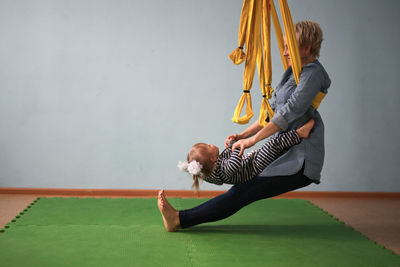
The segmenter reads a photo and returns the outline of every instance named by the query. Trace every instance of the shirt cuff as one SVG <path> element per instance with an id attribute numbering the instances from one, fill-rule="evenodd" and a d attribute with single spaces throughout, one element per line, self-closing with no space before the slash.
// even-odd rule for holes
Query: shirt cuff
<path id="1" fill-rule="evenodd" d="M 271 122 L 272 122 L 282 129 L 282 130 L 286 130 L 288 126 L 288 122 L 281 114 L 277 113 L 276 112 L 271 120 Z"/>

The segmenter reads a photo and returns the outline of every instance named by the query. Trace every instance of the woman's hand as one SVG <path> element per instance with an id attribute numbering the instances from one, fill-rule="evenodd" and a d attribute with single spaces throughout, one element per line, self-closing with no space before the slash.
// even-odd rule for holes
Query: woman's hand
<path id="1" fill-rule="evenodd" d="M 230 143 L 233 142 L 239 141 L 239 140 L 247 138 L 252 136 L 259 132 L 263 127 L 259 125 L 258 121 L 256 121 L 251 125 L 246 129 L 246 130 L 239 134 L 236 134 L 230 135 L 226 138 L 225 143 L 226 148 L 228 148 Z"/>
<path id="2" fill-rule="evenodd" d="M 232 148 L 232 152 L 233 151 L 238 148 L 240 149 L 239 157 L 240 156 L 243 154 L 244 150 L 245 149 L 254 146 L 256 142 L 255 142 L 254 138 L 248 138 L 246 139 L 242 139 L 233 144 Z"/>
<path id="3" fill-rule="evenodd" d="M 228 148 L 232 142 L 235 142 L 243 138 L 241 136 L 240 134 L 232 134 L 234 135 L 230 135 L 226 138 L 225 143 L 225 147 Z"/>

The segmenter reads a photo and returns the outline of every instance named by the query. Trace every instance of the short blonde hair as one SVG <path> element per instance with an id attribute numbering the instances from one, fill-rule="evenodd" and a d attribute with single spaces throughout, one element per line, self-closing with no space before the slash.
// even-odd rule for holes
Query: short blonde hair
<path id="1" fill-rule="evenodd" d="M 295 30 L 297 39 L 298 39 L 299 47 L 304 47 L 310 45 L 310 54 L 316 57 L 317 58 L 319 58 L 320 54 L 320 50 L 321 44 L 323 40 L 323 33 L 318 23 L 312 21 L 306 20 L 307 21 L 303 21 L 297 22 L 294 26 Z"/>

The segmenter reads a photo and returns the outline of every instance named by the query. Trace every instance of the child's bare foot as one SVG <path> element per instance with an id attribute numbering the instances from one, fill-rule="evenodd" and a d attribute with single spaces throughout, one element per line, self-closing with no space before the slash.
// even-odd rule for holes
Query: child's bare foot
<path id="1" fill-rule="evenodd" d="M 160 190 L 158 194 L 158 207 L 161 213 L 163 218 L 164 224 L 168 232 L 173 232 L 178 230 L 180 225 L 179 218 L 179 212 L 172 207 L 165 197 L 164 192 L 164 190 Z"/>
<path id="2" fill-rule="evenodd" d="M 315 123 L 313 119 L 312 119 L 308 121 L 308 122 L 298 129 L 296 131 L 300 138 L 308 138 L 311 130 L 314 126 L 314 122 Z"/>

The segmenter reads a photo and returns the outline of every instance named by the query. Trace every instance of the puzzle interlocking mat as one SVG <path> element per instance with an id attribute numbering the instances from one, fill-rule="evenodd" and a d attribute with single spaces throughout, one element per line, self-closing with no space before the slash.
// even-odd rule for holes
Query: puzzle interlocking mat
<path id="1" fill-rule="evenodd" d="M 173 233 L 166 232 L 155 199 L 69 198 L 38 198 L 0 232 L 0 266 L 275 266 L 400 266 L 400 256 L 368 239 L 309 202 L 304 200 L 270 199 L 256 202 L 244 208 L 229 218 L 217 222 L 200 225 Z M 205 199 L 190 199 L 170 198 L 171 204 L 178 209 L 191 208 L 205 201 Z"/>

